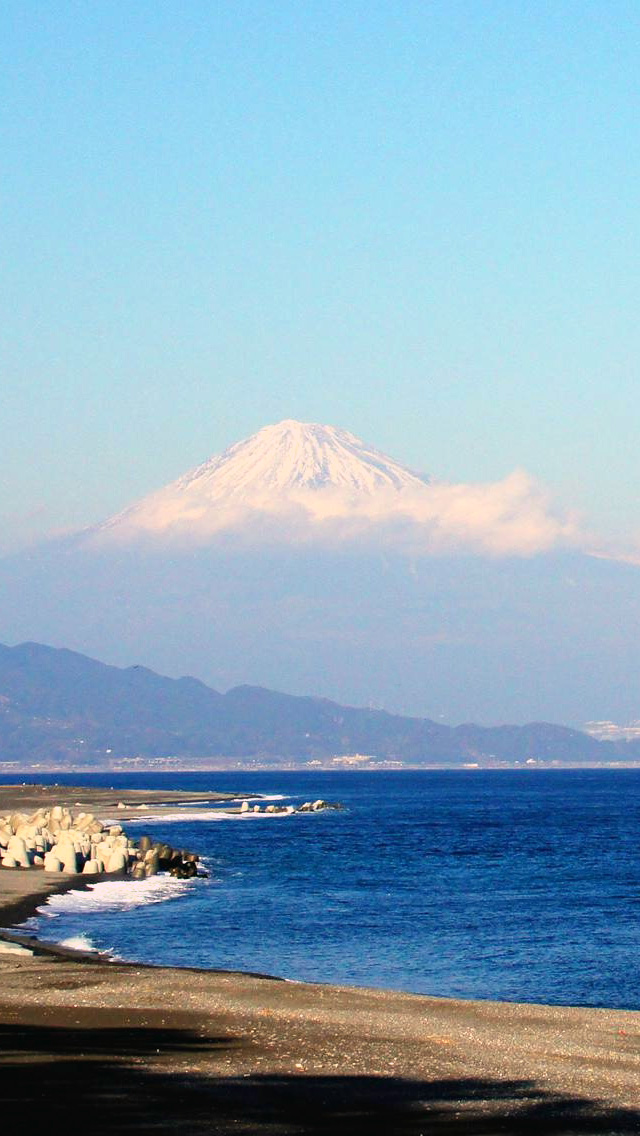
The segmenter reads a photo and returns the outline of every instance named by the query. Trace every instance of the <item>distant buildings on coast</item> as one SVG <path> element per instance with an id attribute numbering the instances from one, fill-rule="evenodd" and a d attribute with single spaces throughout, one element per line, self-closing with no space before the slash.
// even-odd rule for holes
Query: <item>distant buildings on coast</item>
<path id="1" fill-rule="evenodd" d="M 583 728 L 584 732 L 601 741 L 627 741 L 640 740 L 640 720 L 636 720 L 625 726 L 622 726 L 610 721 L 604 720 L 602 721 L 593 721 L 587 722 Z"/>

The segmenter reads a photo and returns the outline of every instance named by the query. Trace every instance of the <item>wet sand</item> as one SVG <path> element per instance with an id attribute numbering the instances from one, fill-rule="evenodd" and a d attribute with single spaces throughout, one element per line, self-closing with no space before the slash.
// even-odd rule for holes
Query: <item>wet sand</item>
<path id="1" fill-rule="evenodd" d="M 42 948 L 42 954 L 0 952 L 0 1085 L 5 1116 L 18 1108 L 21 1114 L 69 1124 L 74 1117 L 92 1133 L 308 1133 L 355 1134 L 605 1133 L 640 1132 L 640 1013 L 427 998 L 384 991 L 293 983 L 238 973 L 148 967 L 93 960 L 93 966 L 69 952 Z M 76 886 L 78 876 L 64 881 L 34 870 L 0 870 L 0 921 L 5 927 L 36 906 L 51 887 Z"/>

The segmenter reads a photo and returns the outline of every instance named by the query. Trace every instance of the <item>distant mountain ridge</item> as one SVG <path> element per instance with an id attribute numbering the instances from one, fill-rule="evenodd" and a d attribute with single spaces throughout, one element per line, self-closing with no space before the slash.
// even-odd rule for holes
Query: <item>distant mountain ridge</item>
<path id="1" fill-rule="evenodd" d="M 140 656 L 159 674 L 196 674 L 218 691 L 245 681 L 302 696 L 310 690 L 350 706 L 386 705 L 402 714 L 421 715 L 426 707 L 436 721 L 496 722 L 630 720 L 638 717 L 636 673 L 640 673 L 640 567 L 597 559 L 581 552 L 575 523 L 524 470 L 515 470 L 497 482 L 473 484 L 423 477 L 344 429 L 289 419 L 263 428 L 102 522 L 0 560 L 0 635 L 4 641 L 69 643 L 88 655 L 126 666 Z"/>
<path id="2" fill-rule="evenodd" d="M 178 757 L 184 762 L 190 759 L 259 757 L 265 762 L 289 759 L 300 764 L 341 754 L 362 753 L 415 765 L 481 763 L 527 761 L 573 763 L 603 762 L 640 759 L 640 744 L 601 742 L 574 729 L 542 723 L 519 726 L 482 727 L 474 725 L 446 726 L 428 719 L 402 717 L 381 711 L 346 707 L 325 699 L 287 695 L 257 687 L 239 686 L 222 695 L 195 678 L 170 679 L 138 665 L 121 670 L 69 650 L 25 643 L 15 647 L 0 646 L 0 761 L 46 762 L 61 769 L 68 765 L 104 766 L 121 757 Z"/>

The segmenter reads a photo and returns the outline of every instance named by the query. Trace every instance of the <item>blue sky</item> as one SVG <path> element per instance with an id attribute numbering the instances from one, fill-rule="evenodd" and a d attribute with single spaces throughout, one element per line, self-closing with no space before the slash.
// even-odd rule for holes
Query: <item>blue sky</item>
<path id="1" fill-rule="evenodd" d="M 495 480 L 522 466 L 601 532 L 616 539 L 640 537 L 638 414 L 639 303 L 640 9 L 636 3 L 374 2 L 274 3 L 4 2 L 0 10 L 1 288 L 3 548 L 54 528 L 97 521 L 269 422 L 289 417 L 344 426 L 410 465 L 452 480 Z"/>

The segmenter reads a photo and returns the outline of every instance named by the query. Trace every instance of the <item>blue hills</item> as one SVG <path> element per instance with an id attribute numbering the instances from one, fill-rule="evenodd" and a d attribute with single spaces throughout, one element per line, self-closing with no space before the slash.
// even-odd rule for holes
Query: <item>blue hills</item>
<path id="1" fill-rule="evenodd" d="M 471 724 L 450 726 L 425 718 L 405 717 L 378 710 L 347 707 L 323 698 L 288 695 L 249 685 L 236 686 L 223 695 L 193 677 L 168 678 L 142 666 L 114 667 L 73 651 L 29 642 L 12 647 L 0 645 L 0 752 L 4 761 L 45 764 L 50 768 L 104 767 L 122 758 L 178 758 L 184 766 L 211 761 L 217 765 L 258 758 L 263 765 L 285 763 L 302 767 L 311 760 L 324 761 L 336 755 L 359 753 L 416 766 L 517 763 L 534 760 L 539 763 L 583 764 L 631 761 L 640 757 L 639 744 L 602 742 L 574 729 L 546 723 L 488 727 Z"/>

